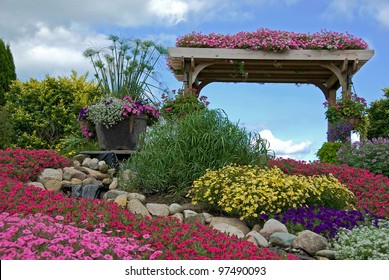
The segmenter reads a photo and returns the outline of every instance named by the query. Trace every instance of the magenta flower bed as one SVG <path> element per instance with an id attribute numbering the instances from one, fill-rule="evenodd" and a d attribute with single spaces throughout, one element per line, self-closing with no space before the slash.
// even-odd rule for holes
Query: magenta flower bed
<path id="1" fill-rule="evenodd" d="M 275 52 L 281 52 L 289 50 L 301 50 L 305 49 L 322 50 L 336 50 L 359 49 L 368 49 L 368 44 L 362 38 L 358 38 L 350 34 L 326 31 L 317 32 L 312 34 L 306 33 L 298 33 L 261 28 L 253 32 L 240 32 L 234 35 L 224 34 L 214 34 L 216 33 L 204 34 L 195 32 L 186 34 L 177 38 L 176 47 L 209 48 L 245 49 Z"/>
<path id="2" fill-rule="evenodd" d="M 347 165 L 335 165 L 318 162 L 308 163 L 303 161 L 299 161 L 288 159 L 278 159 L 269 161 L 269 165 L 272 166 L 276 165 L 284 171 L 290 174 L 300 174 L 308 176 L 315 175 L 322 175 L 331 173 L 334 176 L 342 183 L 346 185 L 348 189 L 356 195 L 357 199 L 357 209 L 364 213 L 365 209 L 380 217 L 389 217 L 389 177 L 379 174 L 374 174 L 368 170 L 357 168 L 353 168 Z"/>
<path id="3" fill-rule="evenodd" d="M 100 200 L 67 198 L 61 193 L 57 193 L 28 186 L 23 182 L 35 177 L 43 167 L 59 167 L 69 160 L 47 151 L 31 151 L 19 149 L 13 150 L 0 151 L 1 158 L 0 163 L 0 213 L 4 213 L 1 217 L 0 222 L 1 236 L 0 241 L 4 249 L 0 250 L 0 259 L 12 258 L 19 259 L 53 259 L 57 258 L 74 259 L 83 259 L 89 252 L 92 259 L 122 258 L 151 259 L 256 259 L 277 260 L 282 259 L 279 255 L 267 249 L 259 249 L 248 241 L 229 236 L 199 224 L 183 224 L 172 218 L 163 218 L 153 219 L 136 216 L 126 210 L 122 209 L 115 203 Z M 121 248 L 134 248 L 125 255 L 119 252 L 112 243 L 116 243 Z M 103 248 L 88 240 L 91 236 L 97 240 L 101 240 L 105 244 Z M 39 227 L 50 230 L 47 234 L 38 231 Z M 54 235 L 54 244 L 47 241 Z M 288 255 L 287 259 L 297 259 L 292 255 Z M 126 241 L 118 242 L 117 236 Z M 51 154 L 53 159 L 46 158 Z M 34 252 L 38 247 L 40 252 Z M 64 240 L 66 234 L 68 240 Z"/>

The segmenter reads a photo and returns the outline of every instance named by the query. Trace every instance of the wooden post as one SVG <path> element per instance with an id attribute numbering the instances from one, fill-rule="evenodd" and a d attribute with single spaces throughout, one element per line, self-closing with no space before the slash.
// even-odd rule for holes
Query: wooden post
<path id="1" fill-rule="evenodd" d="M 332 105 L 336 103 L 336 89 L 332 89 L 328 91 L 328 96 L 327 103 L 328 101 L 330 105 Z M 335 142 L 336 139 L 334 139 L 331 137 L 330 137 L 329 133 L 330 129 L 331 131 L 332 125 L 328 120 L 327 125 L 327 141 L 330 142 Z"/>

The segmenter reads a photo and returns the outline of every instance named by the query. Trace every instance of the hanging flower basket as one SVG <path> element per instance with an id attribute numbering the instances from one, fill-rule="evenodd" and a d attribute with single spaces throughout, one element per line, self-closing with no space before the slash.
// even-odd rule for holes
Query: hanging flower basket
<path id="1" fill-rule="evenodd" d="M 362 119 L 360 118 L 362 117 L 356 116 L 349 116 L 345 118 L 347 119 L 347 120 L 350 125 L 354 128 L 359 124 L 360 124 Z"/>

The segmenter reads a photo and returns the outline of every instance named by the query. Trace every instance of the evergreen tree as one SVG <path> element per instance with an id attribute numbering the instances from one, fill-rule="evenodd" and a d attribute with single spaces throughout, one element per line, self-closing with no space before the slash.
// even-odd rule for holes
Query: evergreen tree
<path id="1" fill-rule="evenodd" d="M 9 44 L 5 44 L 1 38 L 0 41 L 0 106 L 5 105 L 4 94 L 9 91 L 9 88 L 12 80 L 16 80 L 16 75 L 14 62 L 12 54 L 10 48 Z"/>

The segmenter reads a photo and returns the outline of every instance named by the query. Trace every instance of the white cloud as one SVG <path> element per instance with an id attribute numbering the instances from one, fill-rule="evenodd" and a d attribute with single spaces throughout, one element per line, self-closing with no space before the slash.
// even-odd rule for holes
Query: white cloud
<path id="1" fill-rule="evenodd" d="M 359 20 L 355 18 L 357 17 L 369 19 L 371 16 L 374 19 L 385 28 L 389 28 L 389 0 L 332 0 L 323 15 L 328 18 L 332 18 L 337 17 L 346 18 L 350 20 Z"/>
<path id="2" fill-rule="evenodd" d="M 290 140 L 283 140 L 276 138 L 270 130 L 266 129 L 259 132 L 260 136 L 265 139 L 270 143 L 270 149 L 274 151 L 277 157 L 290 158 L 300 159 L 305 155 L 309 154 L 312 145 L 312 141 L 303 141 L 298 143 L 294 143 L 294 141 Z"/>

